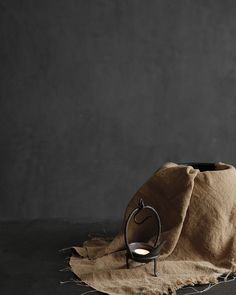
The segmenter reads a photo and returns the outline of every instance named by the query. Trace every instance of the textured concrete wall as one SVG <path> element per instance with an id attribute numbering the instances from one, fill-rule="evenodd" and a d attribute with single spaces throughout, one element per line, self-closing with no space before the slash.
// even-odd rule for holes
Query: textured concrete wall
<path id="1" fill-rule="evenodd" d="M 236 164 L 236 16 L 236 2 L 224 0 L 149 1 L 75 0 L 40 0 L 14 1 L 0 0 L 0 173 L 0 219 L 37 218 L 67 218 L 86 219 L 120 218 L 129 199 L 150 174 L 166 161 L 223 161 Z"/>

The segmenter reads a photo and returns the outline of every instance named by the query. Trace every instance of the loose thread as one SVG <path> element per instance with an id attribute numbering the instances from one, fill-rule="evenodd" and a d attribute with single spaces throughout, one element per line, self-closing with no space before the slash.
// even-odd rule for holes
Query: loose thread
<path id="1" fill-rule="evenodd" d="M 60 284 L 63 285 L 69 283 L 76 283 L 72 280 L 74 279 L 69 279 L 71 280 L 64 281 L 60 281 Z"/>
<path id="2" fill-rule="evenodd" d="M 225 277 L 224 281 L 227 281 L 228 278 L 231 274 L 231 270 L 230 273 L 229 271 Z"/>
<path id="3" fill-rule="evenodd" d="M 88 291 L 80 294 L 81 295 L 85 295 L 85 294 L 97 292 L 97 290 L 90 290 L 92 291 Z"/>
<path id="4" fill-rule="evenodd" d="M 66 267 L 62 269 L 59 269 L 60 272 L 64 272 L 71 271 L 71 268 L 70 267 Z"/>
<path id="5" fill-rule="evenodd" d="M 200 294 L 205 292 L 209 290 L 212 286 L 210 283 L 204 290 L 197 290 L 196 288 L 192 287 L 185 287 L 187 288 L 185 289 L 190 288 L 195 291 L 193 292 L 183 294 L 185 295 Z"/>
<path id="6" fill-rule="evenodd" d="M 72 249 L 74 247 L 70 246 L 72 247 L 63 248 L 58 250 L 59 253 L 63 252 L 63 253 L 67 251 Z"/>
<path id="7" fill-rule="evenodd" d="M 81 284 L 83 283 L 79 284 L 81 283 L 76 283 L 76 285 L 88 288 L 91 287 L 85 284 Z"/>
<path id="8" fill-rule="evenodd" d="M 78 279 L 75 279 L 71 278 L 70 280 L 64 281 L 60 281 L 61 286 L 62 285 L 70 283 L 73 283 L 79 286 L 84 287 L 90 288 L 91 287 L 84 282 Z"/>
<path id="9" fill-rule="evenodd" d="M 232 282 L 236 280 L 236 279 L 235 275 L 232 279 L 227 279 L 231 273 L 230 273 L 225 277 L 218 277 L 224 279 L 224 281 L 218 282 L 214 284 L 211 284 L 211 283 L 203 290 L 198 290 L 192 287 L 185 287 L 185 289 L 190 288 L 196 292 L 185 293 L 184 295 L 187 295 L 200 294 L 208 291 L 214 287 L 221 284 L 226 283 Z"/>
<path id="10" fill-rule="evenodd" d="M 182 288 L 185 290 L 186 289 L 191 289 L 196 292 L 200 291 L 195 288 L 191 286 L 186 286 Z M 185 294 L 186 295 L 189 293 Z"/>

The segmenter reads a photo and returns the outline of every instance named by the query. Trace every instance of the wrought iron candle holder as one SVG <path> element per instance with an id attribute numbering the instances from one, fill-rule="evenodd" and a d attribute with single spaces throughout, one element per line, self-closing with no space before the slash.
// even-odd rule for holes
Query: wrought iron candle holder
<path id="1" fill-rule="evenodd" d="M 159 257 L 161 249 L 166 241 L 160 243 L 161 227 L 161 223 L 160 218 L 157 212 L 153 207 L 145 205 L 142 199 L 140 199 L 138 205 L 129 215 L 126 221 L 124 234 L 125 236 L 125 242 L 127 251 L 126 256 L 126 265 L 129 269 L 129 259 L 133 260 L 137 262 L 146 263 L 153 261 L 154 265 L 154 276 L 157 276 L 157 258 Z M 157 229 L 156 238 L 153 246 L 148 243 L 139 241 L 135 242 L 129 243 L 128 239 L 129 223 L 133 217 L 135 223 L 139 225 L 144 223 L 151 215 L 146 217 L 141 221 L 137 221 L 136 217 L 142 210 L 147 209 L 153 212 L 154 214 L 157 225 Z"/>

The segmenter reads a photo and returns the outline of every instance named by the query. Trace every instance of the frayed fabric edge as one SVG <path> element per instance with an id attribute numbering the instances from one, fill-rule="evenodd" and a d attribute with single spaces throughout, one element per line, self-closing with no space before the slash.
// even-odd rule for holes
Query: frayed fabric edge
<path id="1" fill-rule="evenodd" d="M 230 273 L 219 275 L 218 277 L 214 276 L 201 276 L 196 278 L 192 278 L 185 280 L 181 279 L 177 279 L 175 284 L 171 285 L 166 285 L 160 290 L 156 289 L 152 291 L 143 292 L 142 295 L 168 295 L 170 294 L 175 295 L 177 291 L 181 289 L 187 291 L 182 295 L 189 295 L 200 294 L 204 293 L 217 286 L 221 284 L 228 283 L 232 282 L 236 280 L 236 273 L 232 272 L 228 272 Z M 97 292 L 96 291 L 104 293 L 106 291 L 98 289 L 85 279 L 80 280 L 82 279 L 74 280 L 69 281 L 77 285 L 92 288 L 94 289 L 87 293 Z M 201 286 L 208 285 L 204 289 L 198 290 L 194 287 L 196 285 L 203 285 Z M 116 295 L 119 293 L 106 293 L 112 295 Z M 70 271 L 76 275 L 70 267 Z M 88 292 L 80 294 L 80 295 L 84 295 Z"/>
<path id="2" fill-rule="evenodd" d="M 204 293 L 217 286 L 221 284 L 228 283 L 232 282 L 236 280 L 236 265 L 235 258 L 232 262 L 232 266 L 231 270 L 227 273 L 223 273 L 218 276 L 201 276 L 194 278 L 190 278 L 185 280 L 181 279 L 177 279 L 175 284 L 171 285 L 163 286 L 162 290 L 148 291 L 146 293 L 142 293 L 142 295 L 168 295 L 170 294 L 175 295 L 178 290 L 183 289 L 191 289 L 192 291 L 184 293 L 183 295 L 189 295 L 200 294 Z M 60 281 L 61 285 L 68 283 L 73 283 L 79 286 L 87 287 L 94 289 L 82 293 L 79 295 L 83 295 L 95 292 L 104 292 L 104 290 L 99 290 L 89 282 L 84 279 L 81 280 L 74 272 L 70 264 L 70 258 L 68 262 L 68 257 L 67 258 L 67 267 L 58 271 L 68 271 L 74 274 L 78 279 L 72 279 L 65 281 Z M 198 290 L 193 286 L 197 285 L 201 285 L 203 286 L 209 284 L 204 290 Z M 76 248 L 72 246 L 58 251 L 61 252 L 65 252 Z M 117 295 L 117 293 L 106 293 L 112 295 Z M 82 257 L 84 256 L 79 255 Z"/>
<path id="3" fill-rule="evenodd" d="M 232 282 L 236 280 L 236 276 L 234 272 L 230 272 L 224 276 L 222 275 L 217 277 L 215 282 L 211 282 L 204 284 L 206 283 L 198 282 L 196 283 L 192 286 L 183 286 L 182 289 L 191 289 L 192 291 L 184 293 L 184 295 L 187 295 L 200 294 L 204 293 L 217 286 L 221 284 L 228 283 Z M 208 284 L 208 285 L 205 289 L 201 290 L 197 290 L 194 286 L 196 284 L 204 285 Z M 174 294 L 176 294 L 175 292 Z"/>

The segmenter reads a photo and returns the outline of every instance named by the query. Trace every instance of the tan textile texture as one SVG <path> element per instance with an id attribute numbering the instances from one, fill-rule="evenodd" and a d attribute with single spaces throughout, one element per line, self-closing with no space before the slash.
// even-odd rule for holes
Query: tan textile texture
<path id="1" fill-rule="evenodd" d="M 71 257 L 70 262 L 71 270 L 83 281 L 98 291 L 113 295 L 136 294 L 166 294 L 170 291 L 174 292 L 183 286 L 197 284 L 216 283 L 219 276 L 228 273 L 236 274 L 236 265 L 234 260 L 236 256 L 236 171 L 233 166 L 221 163 L 216 164 L 216 170 L 203 172 L 190 166 L 167 163 L 160 168 L 137 192 L 130 201 L 125 212 L 124 222 L 131 211 L 136 208 L 140 197 L 144 200 L 145 204 L 153 206 L 159 213 L 162 225 L 162 231 L 161 240 L 167 241 L 162 250 L 161 255 L 158 260 L 158 277 L 153 277 L 153 263 L 141 264 L 130 260 L 131 268 L 126 270 L 125 257 L 125 245 L 122 229 L 112 241 L 97 238 L 85 242 L 82 247 L 74 247 L 78 254 Z M 154 237 L 156 223 L 150 217 L 142 226 L 131 222 L 129 229 L 129 241 L 144 241 Z M 143 217 L 148 213 L 143 210 Z"/>

